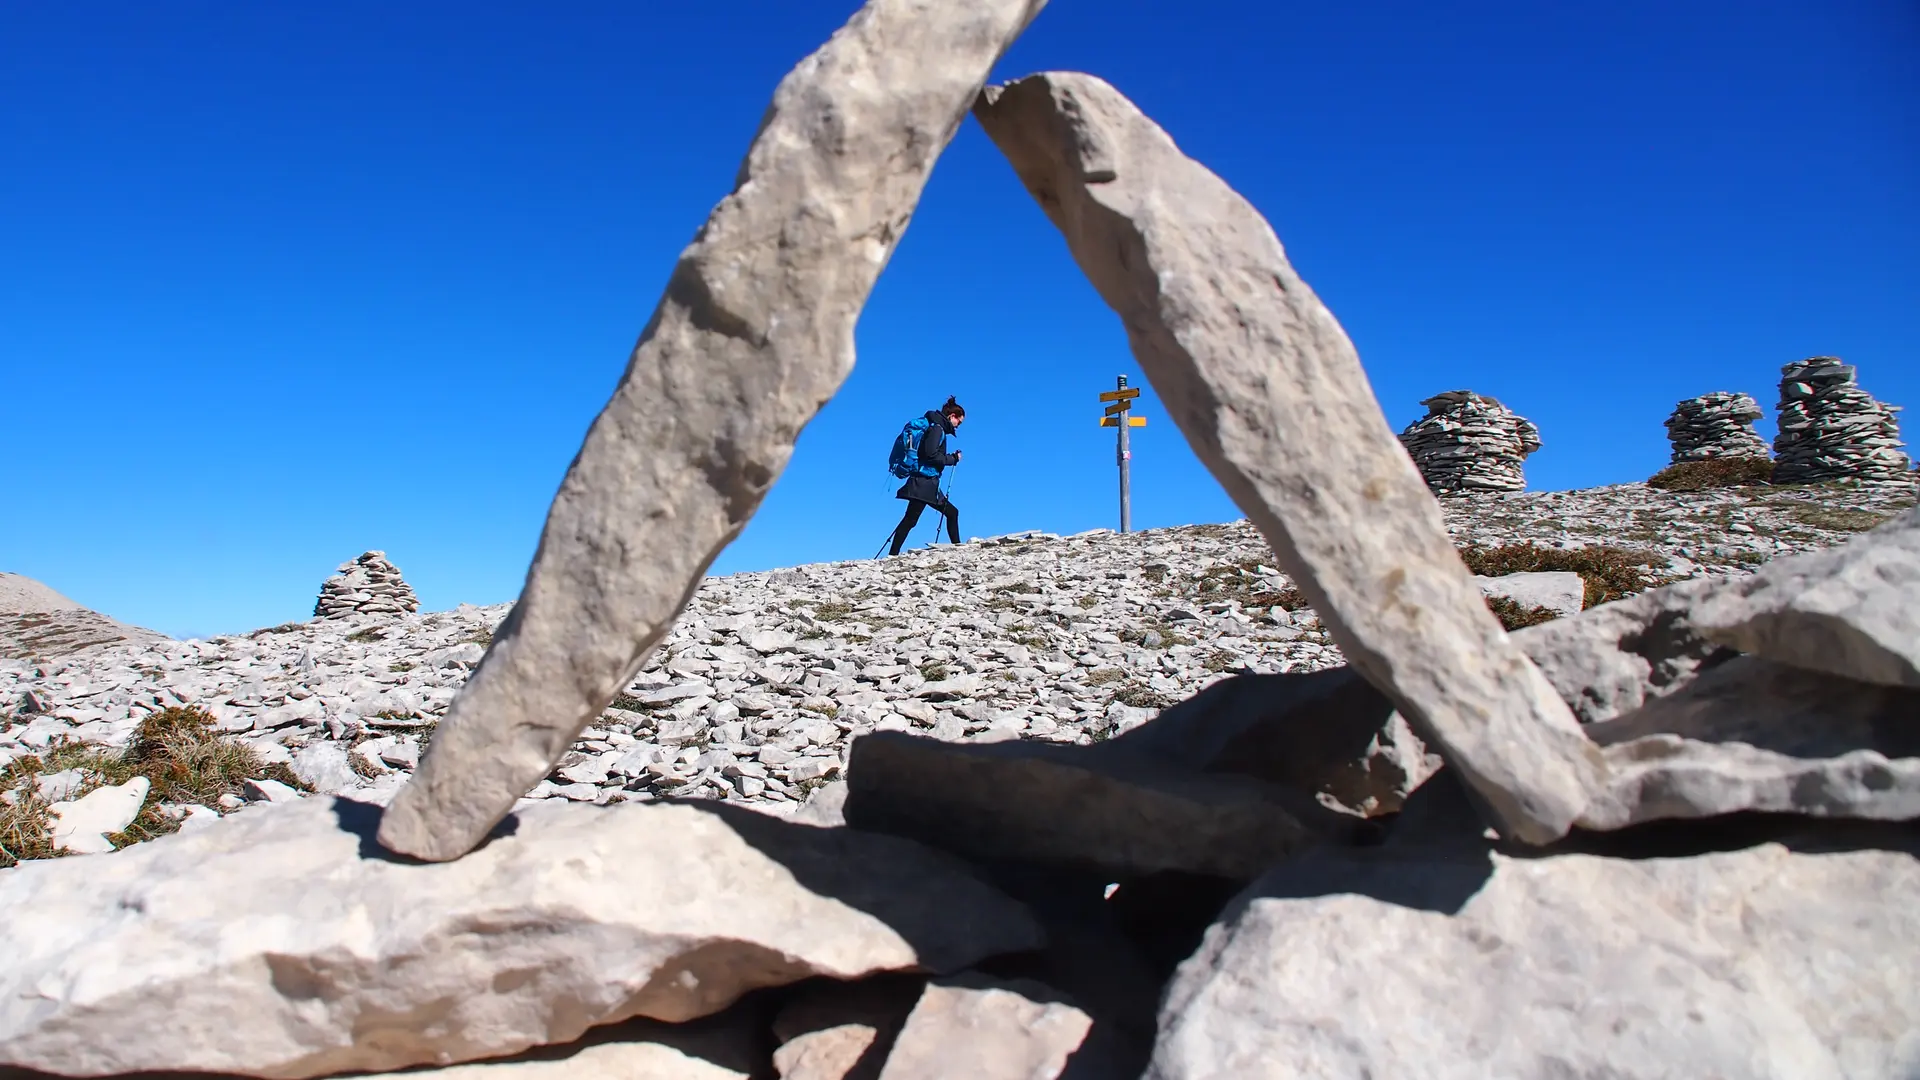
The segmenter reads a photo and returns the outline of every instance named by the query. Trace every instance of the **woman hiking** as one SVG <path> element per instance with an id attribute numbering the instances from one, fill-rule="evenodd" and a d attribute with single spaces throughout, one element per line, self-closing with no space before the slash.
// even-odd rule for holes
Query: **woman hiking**
<path id="1" fill-rule="evenodd" d="M 908 507 L 891 537 L 890 555 L 897 555 L 926 508 L 931 507 L 944 516 L 950 542 L 958 545 L 958 510 L 940 491 L 940 478 L 945 468 L 960 463 L 961 453 L 946 451 L 946 437 L 955 433 L 965 419 L 966 411 L 951 395 L 942 406 L 909 423 L 898 439 L 889 465 L 892 471 L 906 480 L 895 496 L 908 501 Z"/>

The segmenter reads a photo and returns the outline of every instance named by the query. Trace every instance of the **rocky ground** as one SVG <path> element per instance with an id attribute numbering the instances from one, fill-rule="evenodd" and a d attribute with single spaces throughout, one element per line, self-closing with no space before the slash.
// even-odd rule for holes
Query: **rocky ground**
<path id="1" fill-rule="evenodd" d="M 529 800 L 642 801 L 670 795 L 720 799 L 786 813 L 844 770 L 850 738 L 871 729 L 925 732 L 950 741 L 1038 740 L 1086 745 L 1130 728 L 1233 671 L 1314 671 L 1344 663 L 1257 533 L 1243 522 L 1114 534 L 1027 534 L 914 550 L 892 559 L 825 564 L 707 579 L 661 650 Z M 314 790 L 382 802 L 403 782 L 509 605 L 462 606 L 452 611 L 383 618 L 320 619 L 200 642 L 143 638 L 75 649 L 15 633 L 7 650 L 35 655 L 0 661 L 0 765 L 25 760 L 67 740 L 124 747 L 143 715 L 175 705 L 200 708 L 267 762 L 283 762 Z M 1443 501 L 1450 533 L 1461 547 L 1524 544 L 1566 549 L 1613 546 L 1654 555 L 1647 581 L 1745 573 L 1768 557 L 1836 545 L 1913 502 L 1912 490 L 1890 485 L 1735 489 L 1670 495 L 1634 483 L 1580 491 L 1464 496 Z M 226 813 L 293 793 L 267 781 L 215 808 Z M 74 776 L 59 792 L 69 800 L 87 793 L 87 778 Z M 8 777 L 15 785 L 38 782 L 19 766 Z"/>

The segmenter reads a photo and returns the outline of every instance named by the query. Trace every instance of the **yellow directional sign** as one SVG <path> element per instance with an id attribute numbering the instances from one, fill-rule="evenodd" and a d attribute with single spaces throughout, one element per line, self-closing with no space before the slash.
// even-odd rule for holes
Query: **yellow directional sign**
<path id="1" fill-rule="evenodd" d="M 1148 420 L 1144 417 L 1128 416 L 1128 427 L 1145 427 Z M 1101 427 L 1119 427 L 1119 418 L 1115 416 L 1106 416 L 1101 419 Z"/>
<path id="2" fill-rule="evenodd" d="M 1138 397 L 1141 392 L 1137 387 L 1105 392 L 1099 394 L 1099 400 L 1104 402 L 1117 401 L 1123 401 Z"/>
<path id="3" fill-rule="evenodd" d="M 1119 414 L 1126 411 L 1130 408 L 1130 402 L 1120 402 L 1108 405 L 1104 414 L 1110 416 Z"/>

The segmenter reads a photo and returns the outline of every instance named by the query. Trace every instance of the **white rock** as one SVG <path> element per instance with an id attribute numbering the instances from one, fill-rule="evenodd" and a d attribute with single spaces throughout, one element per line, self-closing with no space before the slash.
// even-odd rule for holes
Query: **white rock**
<path id="1" fill-rule="evenodd" d="M 48 809 L 52 820 L 52 839 L 55 846 L 76 854 L 98 854 L 115 850 L 105 834 L 121 832 L 138 816 L 150 788 L 150 783 L 146 776 L 136 776 L 120 785 L 99 788 L 73 801 L 58 803 Z"/>
<path id="2" fill-rule="evenodd" d="M 1483 594 L 1490 597 L 1505 597 L 1527 609 L 1544 608 L 1562 616 L 1577 615 L 1584 607 L 1585 582 L 1576 572 L 1522 572 L 1493 577 L 1475 575 L 1475 582 Z"/>
<path id="3" fill-rule="evenodd" d="M 962 977 L 929 984 L 906 1021 L 888 1056 L 878 1080 L 942 1080 L 961 1077 L 1015 1080 L 1060 1077 L 1092 1027 L 1092 1018 L 1045 987 L 1022 979 L 1000 984 L 978 977 Z"/>
<path id="4" fill-rule="evenodd" d="M 473 1060 L 575 1039 L 590 1026 L 637 1015 L 677 1022 L 717 1012 L 746 991 L 815 976 L 849 979 L 885 969 L 955 970 L 983 957 L 1037 946 L 1041 930 L 1023 910 L 946 858 L 891 837 L 799 827 L 751 812 L 668 805 L 593 807 L 548 804 L 520 812 L 512 829 L 456 863 L 419 864 L 370 856 L 376 808 L 320 797 L 268 814 L 241 813 L 208 828 L 143 844 L 103 860 L 50 860 L 0 874 L 0 956 L 0 1063 L 77 1076 L 153 1070 L 202 1070 L 278 1078 Z"/>

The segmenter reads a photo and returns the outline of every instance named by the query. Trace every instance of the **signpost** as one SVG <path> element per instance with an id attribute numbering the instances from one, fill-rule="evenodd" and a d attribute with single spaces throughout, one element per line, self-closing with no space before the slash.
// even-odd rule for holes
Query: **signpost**
<path id="1" fill-rule="evenodd" d="M 1141 392 L 1138 388 L 1128 388 L 1126 376 L 1119 376 L 1116 382 L 1116 389 L 1099 394 L 1100 401 L 1109 403 L 1100 422 L 1102 427 L 1117 428 L 1117 462 L 1119 471 L 1120 533 L 1130 531 L 1130 428 L 1146 426 L 1146 418 L 1130 416 L 1131 405 Z"/>

